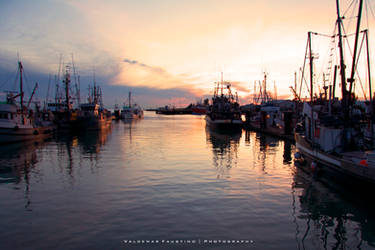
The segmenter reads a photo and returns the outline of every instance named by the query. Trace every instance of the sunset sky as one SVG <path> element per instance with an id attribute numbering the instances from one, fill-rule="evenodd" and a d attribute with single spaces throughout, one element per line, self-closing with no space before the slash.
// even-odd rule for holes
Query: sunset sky
<path id="1" fill-rule="evenodd" d="M 135 100 L 144 107 L 172 104 L 182 106 L 212 94 L 215 81 L 220 80 L 220 72 L 223 72 L 225 80 L 232 82 L 234 88 L 238 91 L 242 104 L 249 103 L 255 80 L 261 80 L 264 71 L 268 72 L 269 81 L 272 88 L 276 84 L 278 94 L 282 97 L 292 97 L 289 87 L 294 81 L 294 72 L 299 70 L 303 63 L 308 30 L 328 34 L 332 33 L 336 17 L 334 0 L 303 1 L 299 0 L 249 0 L 235 0 L 231 1 L 217 0 L 180 0 L 140 0 L 136 1 L 120 0 L 84 0 L 80 1 L 68 0 L 0 1 L 0 90 L 6 90 L 13 86 L 17 64 L 17 52 L 23 62 L 31 89 L 35 81 L 40 82 L 39 96 L 44 99 L 48 83 L 48 74 L 56 75 L 58 70 L 60 54 L 65 64 L 70 62 L 73 53 L 77 71 L 81 77 L 82 97 L 87 93 L 87 86 L 92 83 L 95 70 L 96 82 L 103 88 L 104 104 L 110 107 L 117 103 L 121 104 L 126 99 L 128 91 L 132 91 Z M 369 0 L 365 3 L 370 11 L 365 13 L 363 28 L 368 22 L 371 34 L 374 21 L 374 2 Z M 342 6 L 343 13 L 352 1 L 344 0 Z"/>

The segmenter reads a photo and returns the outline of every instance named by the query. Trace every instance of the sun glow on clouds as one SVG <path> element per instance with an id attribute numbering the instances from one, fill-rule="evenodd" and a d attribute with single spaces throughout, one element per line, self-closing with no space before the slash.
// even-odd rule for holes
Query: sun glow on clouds
<path id="1" fill-rule="evenodd" d="M 212 94 L 215 81 L 220 81 L 220 72 L 224 72 L 224 80 L 232 82 L 232 85 L 244 102 L 248 101 L 255 80 L 261 80 L 264 71 L 269 72 L 272 87 L 275 80 L 280 95 L 290 95 L 289 86 L 293 84 L 294 73 L 303 63 L 307 31 L 312 30 L 330 33 L 334 22 L 334 2 L 329 4 L 324 0 L 313 1 L 279 0 L 255 1 L 236 0 L 232 1 L 215 0 L 201 1 L 195 0 L 187 1 L 159 0 L 119 1 L 115 0 L 103 1 L 96 0 L 68 1 L 53 0 L 46 3 L 36 0 L 31 10 L 41 8 L 40 15 L 34 18 L 27 9 L 21 9 L 25 14 L 21 21 L 27 24 L 18 23 L 14 14 L 8 14 L 17 7 L 9 8 L 9 13 L 3 17 L 5 25 L 0 30 L 9 35 L 10 39 L 6 42 L 1 38 L 2 51 L 13 52 L 20 48 L 22 53 L 47 73 L 57 69 L 59 52 L 68 56 L 73 52 L 78 66 L 83 71 L 91 72 L 94 66 L 97 75 L 104 75 L 111 85 L 119 86 L 142 87 L 165 90 L 172 89 L 184 90 L 193 101 L 204 95 Z M 163 98 L 166 103 L 173 99 L 177 102 L 189 102 L 187 96 L 174 96 L 170 98 L 144 96 L 145 99 L 154 100 L 161 104 Z"/>
<path id="2" fill-rule="evenodd" d="M 119 73 L 112 78 L 112 84 L 118 85 L 145 86 L 162 89 L 173 88 L 189 89 L 197 95 L 208 94 L 212 93 L 214 82 L 220 80 L 220 71 L 224 71 L 226 80 L 234 82 L 240 95 L 248 95 L 248 90 L 252 81 L 262 78 L 262 72 L 266 70 L 278 77 L 279 92 L 289 93 L 288 87 L 293 80 L 293 72 L 297 69 L 300 62 L 296 65 L 296 59 L 303 57 L 306 28 L 291 17 L 291 13 L 302 5 L 294 2 L 297 6 L 287 7 L 274 1 L 265 2 L 261 1 L 236 1 L 229 3 L 225 1 L 208 1 L 203 3 L 198 1 L 178 2 L 165 0 L 153 2 L 148 1 L 132 2 L 109 1 L 105 3 L 99 2 L 90 5 L 84 2 L 71 2 L 95 28 L 101 43 L 105 44 L 110 54 L 117 58 L 119 65 Z M 296 11 L 292 14 L 302 19 L 302 14 L 308 12 L 309 8 L 302 8 L 302 11 Z M 291 26 L 295 26 L 293 30 L 302 30 L 301 34 L 291 31 Z M 318 4 L 311 7 L 317 8 Z M 318 23 L 323 21 L 319 19 Z"/>

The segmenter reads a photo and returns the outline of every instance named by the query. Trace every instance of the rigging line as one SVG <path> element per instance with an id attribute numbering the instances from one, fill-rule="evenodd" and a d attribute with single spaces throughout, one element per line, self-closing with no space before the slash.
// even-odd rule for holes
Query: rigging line
<path id="1" fill-rule="evenodd" d="M 366 92 L 364 89 L 361 78 L 358 76 L 358 80 L 360 84 L 359 84 L 363 93 L 363 95 L 366 101 L 367 101 L 367 97 Z M 358 75 L 358 71 L 356 69 L 356 71 Z"/>
<path id="2" fill-rule="evenodd" d="M 345 16 L 346 14 L 349 10 L 356 0 L 353 0 L 346 10 L 343 14 L 342 16 Z"/>
<path id="3" fill-rule="evenodd" d="M 345 36 L 345 39 L 344 39 L 346 42 L 352 59 L 353 55 L 353 54 L 348 40 L 346 36 L 346 31 L 344 26 L 342 26 L 343 32 Z"/>
<path id="4" fill-rule="evenodd" d="M 351 16 L 353 17 L 346 17 L 345 20 L 352 20 L 358 18 L 355 16 Z"/>
<path id="5" fill-rule="evenodd" d="M 365 1 L 365 11 L 366 15 L 367 29 L 369 29 L 369 22 L 368 7 L 368 1 Z"/>
<path id="6" fill-rule="evenodd" d="M 15 80 L 14 81 L 13 90 L 17 90 L 17 81 L 19 77 L 19 69 L 17 66 L 17 71 Z"/>
<path id="7" fill-rule="evenodd" d="M 375 19 L 375 16 L 373 10 L 371 6 L 371 4 L 368 5 L 373 18 Z"/>
<path id="8" fill-rule="evenodd" d="M 361 88 L 366 101 L 367 101 L 367 98 L 366 93 L 363 87 L 362 81 L 358 72 L 358 68 L 357 67 L 359 59 L 361 54 L 361 50 L 362 50 L 365 38 L 365 35 L 363 35 L 362 41 L 359 49 L 358 56 L 355 66 L 355 71 L 358 77 L 358 78 L 360 85 Z"/>
<path id="9" fill-rule="evenodd" d="M 14 75 L 17 75 L 18 69 L 16 69 L 14 73 L 9 75 L 9 77 L 4 81 L 2 85 L 0 85 L 0 89 L 3 89 L 6 84 L 7 84 Z"/>
<path id="10" fill-rule="evenodd" d="M 331 69 L 332 65 L 330 65 L 333 59 L 332 60 L 333 53 L 332 51 L 335 44 L 335 37 L 334 34 L 331 38 L 331 42 L 330 42 L 326 52 L 325 55 L 323 62 L 321 66 L 321 69 L 319 73 L 318 78 L 321 77 L 323 78 L 323 83 L 325 83 L 327 74 L 324 73 L 328 73 L 330 75 L 329 69 Z M 333 42 L 332 39 L 333 39 L 334 39 Z M 328 58 L 328 63 L 327 60 Z M 328 66 L 326 65 L 328 64 Z M 335 32 L 335 29 L 334 30 Z M 327 64 L 326 63 L 327 61 Z M 328 72 L 325 72 L 326 71 Z"/>
<path id="11" fill-rule="evenodd" d="M 365 2 L 366 6 L 366 14 L 367 26 L 367 30 L 370 30 L 370 26 L 369 15 L 369 10 L 367 9 L 371 9 L 370 10 L 373 15 L 371 5 L 369 2 L 369 1 L 366 0 Z M 369 50 L 368 52 L 370 55 L 370 48 L 367 50 Z M 368 35 L 369 37 L 369 34 Z"/>
<path id="12" fill-rule="evenodd" d="M 344 35 L 341 37 L 346 38 L 351 37 L 357 35 L 354 33 L 352 33 L 348 35 Z"/>
<path id="13" fill-rule="evenodd" d="M 357 67 L 360 56 L 361 51 L 364 43 L 365 35 L 363 35 L 363 36 L 360 47 L 359 48 L 358 55 L 357 59 L 355 63 L 355 68 L 357 72 Z"/>
<path id="14" fill-rule="evenodd" d="M 329 35 L 316 32 L 312 32 L 311 34 L 314 35 L 321 36 L 329 38 L 333 38 L 332 37 L 337 35 L 333 34 L 335 35 Z"/>
<path id="15" fill-rule="evenodd" d="M 28 79 L 25 69 L 23 68 L 24 79 L 26 84 L 25 84 L 29 95 L 31 95 L 31 93 L 30 88 L 28 83 Z"/>
<path id="16" fill-rule="evenodd" d="M 362 82 L 358 72 L 358 70 L 356 66 L 358 63 L 359 57 L 358 55 L 357 61 L 355 63 L 355 72 L 357 73 L 358 79 L 360 83 L 360 85 L 364 94 L 364 96 L 367 100 L 366 94 L 365 96 L 365 91 L 364 91 Z M 350 46 L 348 39 L 347 39 L 345 27 L 343 25 L 342 29 L 343 27 L 343 31 L 345 35 L 346 40 L 345 38 L 345 40 L 347 44 L 351 57 L 353 57 L 353 53 Z M 361 46 L 360 50 L 361 49 L 363 44 L 364 38 L 363 38 Z M 359 55 L 360 51 L 358 54 Z"/>
<path id="17" fill-rule="evenodd" d="M 330 77 L 329 81 L 331 85 L 332 83 L 333 79 L 334 75 L 333 77 L 334 71 L 333 73 L 334 67 L 334 65 L 337 65 L 338 63 L 337 46 L 336 48 L 337 38 L 336 40 L 337 34 L 336 36 L 337 29 L 337 25 L 334 25 L 333 35 L 334 33 L 334 35 L 331 41 L 332 45 L 333 45 L 330 57 L 331 62 L 330 65 L 331 69 L 330 70 Z"/>
<path id="18" fill-rule="evenodd" d="M 347 25 L 349 31 L 353 20 L 354 19 L 358 18 L 357 17 L 354 13 L 355 13 L 355 5 L 352 9 L 352 12 L 349 18 L 348 19 L 348 23 Z M 353 2 L 354 4 L 354 1 Z"/>
<path id="19" fill-rule="evenodd" d="M 302 74 L 300 86 L 299 92 L 299 96 L 301 96 L 301 93 L 303 85 L 304 74 L 306 62 L 306 58 L 309 44 L 309 43 L 307 40 L 305 52 L 303 65 L 302 70 Z"/>
<path id="20" fill-rule="evenodd" d="M 306 88 L 309 94 L 309 96 L 311 92 L 306 79 L 304 76 L 304 74 L 302 77 L 304 82 L 306 86 Z"/>

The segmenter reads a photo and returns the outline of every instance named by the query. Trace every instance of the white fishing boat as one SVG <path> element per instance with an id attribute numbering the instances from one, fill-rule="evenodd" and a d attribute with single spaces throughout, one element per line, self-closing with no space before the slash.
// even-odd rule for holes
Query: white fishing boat
<path id="1" fill-rule="evenodd" d="M 19 142 L 29 140 L 33 140 L 45 138 L 51 135 L 53 128 L 50 126 L 43 126 L 35 122 L 34 112 L 27 107 L 30 105 L 32 97 L 35 91 L 36 87 L 35 87 L 32 95 L 27 105 L 25 106 L 23 101 L 24 97 L 22 77 L 23 69 L 22 63 L 18 62 L 20 81 L 20 92 L 15 95 L 12 92 L 4 93 L 6 100 L 0 103 L 0 143 L 3 144 L 15 142 Z M 16 100 L 19 96 L 20 100 L 20 105 L 17 105 Z"/>
<path id="2" fill-rule="evenodd" d="M 373 110 L 363 111 L 355 98 L 353 85 L 357 70 L 357 63 L 359 55 L 358 48 L 359 35 L 363 35 L 363 41 L 366 41 L 367 51 L 367 65 L 369 65 L 368 39 L 367 30 L 361 31 L 361 17 L 363 1 L 359 0 L 359 4 L 355 37 L 354 51 L 352 55 L 352 64 L 350 76 L 346 78 L 346 65 L 343 53 L 343 43 L 344 37 L 342 33 L 343 28 L 342 19 L 340 14 L 339 1 L 336 1 L 337 9 L 337 28 L 333 37 L 338 37 L 339 59 L 340 63 L 339 67 L 335 66 L 333 81 L 329 88 L 329 94 L 325 93 L 318 98 L 314 97 L 314 78 L 313 66 L 314 54 L 311 48 L 311 38 L 314 33 L 308 32 L 308 44 L 305 58 L 309 59 L 310 69 L 310 102 L 305 102 L 302 113 L 303 117 L 302 121 L 296 128 L 295 135 L 296 147 L 298 151 L 295 158 L 298 162 L 303 157 L 307 157 L 313 160 L 311 167 L 322 171 L 329 171 L 335 173 L 334 177 L 338 178 L 342 176 L 352 181 L 356 180 L 363 184 L 375 185 L 375 155 L 373 139 L 368 142 L 365 139 L 365 131 L 368 126 L 373 127 Z M 342 92 L 342 99 L 340 100 L 334 97 L 334 93 L 331 88 L 335 89 L 337 69 L 340 69 L 340 84 Z M 373 101 L 371 89 L 371 79 L 369 71 L 368 78 L 371 106 L 373 106 Z M 371 138 L 375 138 L 372 133 Z"/>
<path id="3" fill-rule="evenodd" d="M 128 105 L 124 105 L 121 111 L 121 119 L 127 119 L 125 120 L 132 119 L 139 119 L 143 118 L 144 114 L 143 109 L 137 104 L 136 103 L 132 104 L 131 101 L 131 92 L 129 92 L 128 101 Z"/>

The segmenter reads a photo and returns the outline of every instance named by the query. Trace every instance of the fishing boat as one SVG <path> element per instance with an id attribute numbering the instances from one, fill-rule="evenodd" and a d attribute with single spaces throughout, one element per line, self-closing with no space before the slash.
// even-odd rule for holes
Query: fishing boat
<path id="1" fill-rule="evenodd" d="M 221 81 L 215 86 L 214 95 L 212 98 L 212 104 L 210 106 L 205 118 L 207 126 L 225 131 L 238 130 L 242 129 L 242 122 L 241 115 L 240 106 L 238 102 L 238 95 L 234 96 L 231 91 L 231 83 L 223 81 L 223 75 L 221 75 Z"/>
<path id="2" fill-rule="evenodd" d="M 206 115 L 208 111 L 209 107 L 209 99 L 205 99 L 203 103 L 201 102 L 197 102 L 196 104 L 192 104 L 191 106 L 191 110 L 193 115 Z"/>
<path id="3" fill-rule="evenodd" d="M 139 119 L 143 118 L 144 114 L 143 109 L 137 104 L 136 103 L 132 104 L 131 101 L 131 92 L 129 92 L 128 101 L 128 105 L 124 105 L 121 111 L 121 119 Z"/>
<path id="4" fill-rule="evenodd" d="M 192 110 L 190 106 L 190 105 L 186 107 L 182 108 L 178 108 L 174 106 L 170 105 L 167 105 L 163 107 L 160 107 L 157 109 L 155 111 L 156 114 L 169 115 L 183 115 L 192 114 Z"/>
<path id="5" fill-rule="evenodd" d="M 30 98 L 26 106 L 24 103 L 23 78 L 23 66 L 21 62 L 18 62 L 19 75 L 20 79 L 20 88 L 19 93 L 7 92 L 6 94 L 5 92 L 6 100 L 0 103 L 0 144 L 3 144 L 16 142 L 20 142 L 28 140 L 33 140 L 42 139 L 52 135 L 53 128 L 50 126 L 44 126 L 36 121 L 35 116 L 35 112 L 29 108 L 31 101 L 37 87 L 36 85 Z M 20 99 L 19 106 L 16 102 L 16 100 L 19 96 Z"/>
<path id="6" fill-rule="evenodd" d="M 197 115 L 203 115 L 207 114 L 208 110 L 208 107 L 203 105 L 197 104 L 198 105 L 194 105 L 192 108 L 192 114 Z"/>
<path id="7" fill-rule="evenodd" d="M 334 72 L 332 85 L 322 88 L 326 91 L 319 97 L 314 96 L 314 77 L 313 66 L 314 54 L 312 51 L 312 36 L 318 34 L 309 32 L 305 58 L 309 59 L 310 69 L 310 102 L 305 102 L 302 111 L 303 116 L 302 121 L 298 125 L 295 132 L 296 147 L 298 151 L 295 158 L 299 160 L 303 157 L 307 157 L 313 160 L 311 168 L 323 171 L 335 172 L 335 177 L 343 176 L 351 181 L 357 181 L 361 184 L 375 185 L 375 154 L 373 140 L 367 141 L 365 139 L 364 132 L 368 127 L 373 128 L 373 109 L 366 111 L 362 110 L 360 103 L 355 96 L 353 85 L 356 80 L 357 65 L 359 54 L 359 38 L 362 34 L 367 48 L 367 56 L 368 78 L 371 108 L 373 105 L 373 100 L 371 88 L 370 61 L 368 46 L 368 30 L 361 31 L 361 20 L 363 0 L 359 1 L 356 30 L 355 35 L 351 69 L 349 79 L 346 75 L 346 66 L 343 43 L 344 38 L 342 18 L 340 14 L 339 0 L 336 0 L 337 17 L 335 33 L 332 38 L 338 37 L 338 42 L 339 58 L 340 65 L 334 67 Z M 336 77 L 338 69 L 340 70 L 340 82 L 342 98 L 339 101 L 335 96 Z M 326 93 L 329 88 L 329 94 Z"/>
<path id="8" fill-rule="evenodd" d="M 113 114 L 115 120 L 120 120 L 121 116 L 121 112 L 117 104 L 115 104 L 115 106 Z"/>
<path id="9" fill-rule="evenodd" d="M 242 112 L 245 116 L 244 128 L 248 130 L 252 130 L 271 135 L 281 138 L 293 141 L 294 139 L 293 130 L 296 119 L 293 111 L 294 109 L 294 103 L 288 100 L 277 100 L 276 87 L 275 88 L 275 93 L 273 96 L 267 89 L 267 74 L 265 71 L 263 81 L 259 81 L 259 92 L 257 95 L 255 90 L 257 89 L 255 83 L 254 86 L 253 103 L 241 107 Z"/>
<path id="10" fill-rule="evenodd" d="M 76 129 L 77 121 L 76 121 L 78 113 L 80 112 L 76 105 L 74 109 L 74 104 L 73 100 L 75 95 L 77 95 L 75 99 L 79 100 L 79 92 L 78 87 L 76 82 L 76 93 L 72 93 L 71 88 L 72 88 L 71 83 L 72 83 L 71 78 L 70 67 L 66 66 L 64 77 L 62 82 L 63 86 L 59 86 L 58 81 L 56 85 L 55 101 L 47 103 L 47 111 L 52 113 L 54 118 L 53 120 L 58 129 L 63 131 L 68 130 L 72 130 Z"/>
<path id="11" fill-rule="evenodd" d="M 77 116 L 77 122 L 76 122 L 78 130 L 98 130 L 105 129 L 111 126 L 112 116 L 111 112 L 103 107 L 102 98 L 102 94 L 101 89 L 94 81 L 94 86 L 89 89 L 89 93 L 88 102 L 80 105 L 80 111 Z"/>

